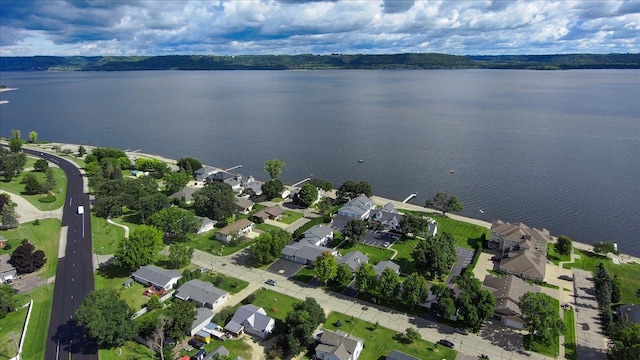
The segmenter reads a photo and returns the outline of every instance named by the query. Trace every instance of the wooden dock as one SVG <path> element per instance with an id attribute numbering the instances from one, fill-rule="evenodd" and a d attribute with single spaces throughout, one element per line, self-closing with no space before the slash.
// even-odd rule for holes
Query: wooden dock
<path id="1" fill-rule="evenodd" d="M 310 176 L 309 178 L 306 178 L 290 186 L 295 187 L 303 183 L 311 180 Z"/>
<path id="2" fill-rule="evenodd" d="M 410 195 L 407 198 L 402 201 L 402 203 L 406 203 L 413 198 L 417 196 L 418 195 L 414 193 Z"/>

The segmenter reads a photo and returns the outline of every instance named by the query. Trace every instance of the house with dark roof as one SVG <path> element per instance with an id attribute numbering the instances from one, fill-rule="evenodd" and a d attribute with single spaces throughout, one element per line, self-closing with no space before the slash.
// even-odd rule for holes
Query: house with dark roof
<path id="1" fill-rule="evenodd" d="M 214 314 L 210 309 L 199 307 L 196 314 L 195 318 L 191 325 L 190 336 L 194 336 L 203 329 L 206 325 L 210 323 L 212 318 Z"/>
<path id="2" fill-rule="evenodd" d="M 283 248 L 281 252 L 281 258 L 301 264 L 308 265 L 312 263 L 322 254 L 325 252 L 329 252 L 334 256 L 338 256 L 338 251 L 322 246 L 317 246 L 303 239 L 298 242 L 293 242 Z"/>
<path id="3" fill-rule="evenodd" d="M 197 181 L 202 182 L 206 180 L 206 178 L 216 172 L 220 171 L 220 170 L 211 166 L 205 165 L 202 168 L 194 172 L 194 177 L 195 177 Z"/>
<path id="4" fill-rule="evenodd" d="M 251 200 L 241 197 L 236 197 L 235 201 L 238 211 L 243 214 L 248 214 L 252 209 L 254 205 L 254 204 Z"/>
<path id="5" fill-rule="evenodd" d="M 326 360 L 357 360 L 364 347 L 364 341 L 359 338 L 342 331 L 333 331 L 325 330 L 320 337 L 319 343 L 315 349 L 315 354 L 317 359 Z"/>
<path id="6" fill-rule="evenodd" d="M 524 329 L 524 321 L 521 316 L 521 312 L 518 304 L 522 296 L 529 292 L 540 293 L 540 288 L 536 286 L 528 284 L 523 280 L 515 276 L 511 275 L 503 277 L 496 277 L 488 274 L 483 281 L 483 287 L 493 293 L 496 300 L 496 304 L 494 310 L 494 316 L 500 319 L 503 324 L 509 327 L 520 329 Z"/>
<path id="7" fill-rule="evenodd" d="M 252 215 L 252 219 L 257 222 L 261 223 L 268 219 L 273 220 L 280 220 L 283 216 L 285 212 L 280 206 L 271 206 L 258 211 Z"/>
<path id="8" fill-rule="evenodd" d="M 490 231 L 490 238 L 488 244 L 488 248 L 499 250 L 504 253 L 506 253 L 524 248 L 528 248 L 541 253 L 546 256 L 547 252 L 547 245 L 550 241 L 550 232 L 546 229 L 539 230 L 535 228 L 531 228 L 522 223 L 511 224 L 497 220 L 492 223 Z"/>
<path id="9" fill-rule="evenodd" d="M 169 198 L 183 201 L 188 204 L 192 203 L 193 201 L 193 194 L 200 188 L 194 187 L 184 187 L 184 188 L 173 194 L 169 196 Z"/>
<path id="10" fill-rule="evenodd" d="M 206 177 L 206 183 L 215 182 L 221 182 L 226 184 L 230 186 L 235 191 L 242 190 L 242 175 L 238 174 L 232 174 L 228 172 L 224 171 L 218 171 Z"/>
<path id="11" fill-rule="evenodd" d="M 502 258 L 499 265 L 499 270 L 508 274 L 515 275 L 524 279 L 528 279 L 536 281 L 543 281 L 546 273 L 546 264 L 547 260 L 545 255 L 539 252 L 526 248 L 515 251 L 510 251 L 507 256 Z"/>
<path id="12" fill-rule="evenodd" d="M 186 301 L 190 301 L 196 304 L 196 306 L 214 309 L 228 300 L 229 293 L 213 286 L 213 284 L 197 279 L 193 279 L 181 285 L 173 295 L 177 298 Z"/>
<path id="13" fill-rule="evenodd" d="M 239 219 L 233 223 L 228 225 L 216 232 L 215 237 L 218 240 L 228 243 L 234 240 L 234 239 L 241 238 L 252 232 L 254 228 L 254 224 L 250 221 L 246 219 Z"/>
<path id="14" fill-rule="evenodd" d="M 263 308 L 250 304 L 238 307 L 232 319 L 225 325 L 225 330 L 237 336 L 241 335 L 244 332 L 258 337 L 262 339 L 266 338 L 273 330 L 275 326 L 275 320 L 267 315 Z"/>
<path id="15" fill-rule="evenodd" d="M 392 350 L 386 357 L 386 360 L 419 360 L 421 359 L 406 354 L 396 350 Z"/>
<path id="16" fill-rule="evenodd" d="M 354 272 L 363 264 L 368 262 L 368 257 L 363 253 L 357 250 L 346 254 L 339 258 L 338 259 L 338 265 L 345 264 Z"/>
<path id="17" fill-rule="evenodd" d="M 630 322 L 640 324 L 640 305 L 620 305 L 617 312 L 618 316 L 622 319 Z"/>
<path id="18" fill-rule="evenodd" d="M 374 267 L 375 270 L 378 277 L 380 277 L 385 268 L 389 268 L 391 269 L 398 274 L 400 274 L 400 266 L 392 261 L 388 260 L 384 260 L 386 261 L 381 261 L 377 264 Z"/>
<path id="19" fill-rule="evenodd" d="M 319 246 L 323 246 L 330 242 L 333 238 L 333 230 L 329 226 L 322 224 L 318 225 L 315 225 L 308 230 L 303 234 L 303 239 L 308 242 L 314 245 Z"/>
<path id="20" fill-rule="evenodd" d="M 0 284 L 6 280 L 12 279 L 17 276 L 17 271 L 14 266 L 9 263 L 10 258 L 10 254 L 2 254 L 0 257 Z"/>
<path id="21" fill-rule="evenodd" d="M 375 209 L 376 207 L 372 200 L 366 196 L 366 195 L 362 194 L 357 197 L 351 200 L 338 210 L 338 214 L 351 218 L 359 219 L 363 220 L 368 219 L 370 214 L 371 210 Z"/>
<path id="22" fill-rule="evenodd" d="M 212 360 L 215 355 L 222 356 L 229 356 L 230 354 L 229 350 L 225 347 L 222 345 L 213 350 L 208 354 L 207 354 L 203 360 Z"/>
<path id="23" fill-rule="evenodd" d="M 146 286 L 153 286 L 159 289 L 170 290 L 182 276 L 177 270 L 165 270 L 152 265 L 148 265 L 142 267 L 132 274 L 134 280 Z"/>
<path id="24" fill-rule="evenodd" d="M 371 210 L 369 220 L 374 223 L 380 224 L 383 228 L 397 231 L 401 231 L 401 227 L 400 224 L 402 220 L 404 215 L 396 210 L 393 204 L 389 203 L 380 209 L 375 209 Z"/>

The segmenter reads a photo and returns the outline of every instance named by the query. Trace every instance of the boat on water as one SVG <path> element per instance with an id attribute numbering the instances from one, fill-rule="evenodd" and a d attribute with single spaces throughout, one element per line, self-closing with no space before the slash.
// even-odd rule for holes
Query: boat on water
<path id="1" fill-rule="evenodd" d="M 357 163 L 362 163 L 365 161 L 361 159 L 357 161 L 359 162 Z"/>
<path id="2" fill-rule="evenodd" d="M 483 214 L 484 214 L 484 210 L 480 209 L 479 208 L 479 212 Z"/>
<path id="3" fill-rule="evenodd" d="M 452 169 L 451 168 L 450 173 L 454 174 L 452 173 L 455 173 L 455 171 L 456 170 Z"/>

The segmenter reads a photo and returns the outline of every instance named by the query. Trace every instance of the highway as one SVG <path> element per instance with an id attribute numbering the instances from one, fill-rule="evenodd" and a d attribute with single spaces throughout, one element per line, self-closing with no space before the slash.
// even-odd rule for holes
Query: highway
<path id="1" fill-rule="evenodd" d="M 45 354 L 45 359 L 75 359 L 98 360 L 97 345 L 93 342 L 84 340 L 82 328 L 77 325 L 74 318 L 75 311 L 79 307 L 86 295 L 94 289 L 94 284 L 92 260 L 92 246 L 89 195 L 84 192 L 84 179 L 82 174 L 76 166 L 63 158 L 47 153 L 26 149 L 21 149 L 25 153 L 42 158 L 60 167 L 65 173 L 67 177 L 67 191 L 65 204 L 63 208 L 62 225 L 62 231 L 67 233 L 65 254 L 58 261 L 51 314 L 49 325 Z M 77 214 L 78 206 L 84 206 L 85 212 L 81 215 Z"/>

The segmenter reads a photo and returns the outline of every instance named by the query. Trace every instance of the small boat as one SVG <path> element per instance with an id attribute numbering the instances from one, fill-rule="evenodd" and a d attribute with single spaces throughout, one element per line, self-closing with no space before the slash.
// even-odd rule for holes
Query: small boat
<path id="1" fill-rule="evenodd" d="M 365 161 L 361 159 L 357 161 L 359 162 L 357 163 L 362 163 Z"/>
<path id="2" fill-rule="evenodd" d="M 481 209 L 479 209 L 479 212 L 483 214 L 484 214 L 484 211 Z"/>
<path id="3" fill-rule="evenodd" d="M 452 169 L 451 168 L 450 173 L 454 174 L 452 173 L 455 173 L 455 171 L 456 170 Z"/>

